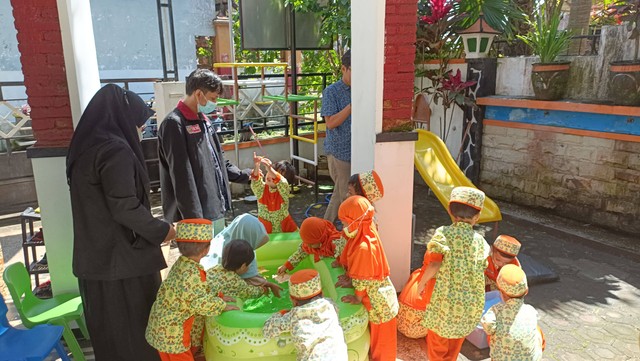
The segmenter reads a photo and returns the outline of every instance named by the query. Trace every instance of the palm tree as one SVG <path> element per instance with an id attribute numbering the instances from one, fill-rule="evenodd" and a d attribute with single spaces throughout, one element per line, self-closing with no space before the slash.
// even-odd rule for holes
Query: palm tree
<path id="1" fill-rule="evenodd" d="M 518 4 L 519 0 L 460 0 L 456 5 L 456 13 L 468 15 L 459 23 L 460 28 L 467 28 L 476 22 L 481 13 L 482 13 L 486 22 L 493 28 L 501 32 L 506 39 L 514 39 L 516 34 L 520 33 L 515 26 L 520 21 L 526 21 L 525 14 Z"/>

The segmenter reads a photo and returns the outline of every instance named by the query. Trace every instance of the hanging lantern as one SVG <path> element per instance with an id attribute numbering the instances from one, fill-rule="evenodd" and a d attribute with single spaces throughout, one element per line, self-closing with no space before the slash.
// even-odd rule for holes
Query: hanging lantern
<path id="1" fill-rule="evenodd" d="M 466 55 L 466 58 L 486 58 L 491 47 L 494 37 L 501 33 L 487 24 L 482 13 L 481 12 L 476 22 L 468 28 L 458 32 L 462 39 Z"/>

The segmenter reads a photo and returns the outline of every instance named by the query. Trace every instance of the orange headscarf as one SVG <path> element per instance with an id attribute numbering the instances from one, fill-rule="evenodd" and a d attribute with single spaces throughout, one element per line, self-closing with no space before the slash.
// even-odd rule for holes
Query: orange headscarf
<path id="1" fill-rule="evenodd" d="M 321 256 L 324 257 L 333 257 L 335 252 L 335 246 L 332 241 L 341 237 L 341 233 L 337 231 L 334 225 L 329 221 L 316 217 L 310 217 L 303 221 L 300 228 L 300 236 L 303 242 L 301 246 L 304 251 L 308 254 L 313 254 L 315 262 L 319 261 Z M 320 243 L 322 247 L 316 248 L 311 247 L 312 244 L 317 244 Z"/>
<path id="2" fill-rule="evenodd" d="M 388 276 L 390 272 L 387 260 L 373 219 L 374 213 L 374 209 L 370 202 L 364 197 L 360 196 L 352 196 L 347 199 L 341 204 L 338 215 L 341 221 L 348 225 L 348 229 L 344 229 L 343 232 L 347 240 L 347 244 L 340 258 L 340 262 L 346 266 L 348 275 L 352 278 L 360 279 L 381 280 Z"/>

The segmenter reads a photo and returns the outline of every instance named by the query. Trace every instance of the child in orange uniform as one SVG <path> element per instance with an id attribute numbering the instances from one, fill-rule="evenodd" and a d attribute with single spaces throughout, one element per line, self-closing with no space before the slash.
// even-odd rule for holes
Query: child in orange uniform
<path id="1" fill-rule="evenodd" d="M 376 225 L 373 221 L 374 210 L 372 205 L 364 196 L 351 196 L 341 204 L 338 215 L 343 224 L 343 232 L 347 238 L 347 245 L 341 256 L 341 263 L 346 264 L 347 275 L 352 285 L 355 289 L 355 295 L 342 296 L 342 301 L 354 304 L 363 304 L 368 311 L 371 336 L 370 356 L 373 361 L 395 361 L 397 342 L 396 317 L 398 310 L 398 304 L 395 289 L 389 278 L 390 271 L 384 250 L 378 234 Z"/>
<path id="2" fill-rule="evenodd" d="M 485 291 L 487 292 L 497 290 L 496 279 L 502 267 L 508 264 L 512 264 L 520 267 L 520 264 L 517 258 L 521 245 L 519 241 L 513 237 L 506 235 L 499 235 L 496 239 L 491 247 L 491 252 L 488 258 L 488 265 L 485 271 Z"/>
<path id="3" fill-rule="evenodd" d="M 384 196 L 384 188 L 381 179 L 376 171 L 372 170 L 373 171 L 364 172 L 352 175 L 349 180 L 348 185 L 348 196 L 360 195 L 365 197 L 373 204 Z"/>
<path id="4" fill-rule="evenodd" d="M 212 316 L 217 315 L 224 311 L 237 310 L 237 306 L 227 305 L 225 301 L 234 301 L 229 298 L 222 298 L 212 292 L 206 281 L 206 274 L 199 262 L 202 257 L 207 254 L 213 234 L 213 226 L 211 220 L 199 219 L 189 219 L 178 222 L 176 229 L 176 241 L 181 255 L 171 269 L 166 280 L 162 283 L 155 302 L 152 307 L 145 336 L 148 343 L 158 351 L 162 361 L 187 361 L 194 360 L 193 353 L 201 345 L 202 329 L 203 322 L 196 322 L 204 316 Z"/>
<path id="5" fill-rule="evenodd" d="M 304 259 L 309 255 L 314 255 L 314 261 L 318 262 L 321 257 L 331 257 L 338 258 L 346 245 L 346 241 L 332 223 L 326 220 L 316 217 L 309 217 L 302 222 L 300 229 L 300 236 L 302 243 L 296 251 L 288 259 L 285 264 L 279 267 L 277 273 L 281 275 L 285 274 L 287 270 L 291 271 Z"/>
<path id="6" fill-rule="evenodd" d="M 295 171 L 292 165 L 286 161 L 277 162 L 273 168 L 272 163 L 269 159 L 257 156 L 254 151 L 254 169 L 251 175 L 251 188 L 254 194 L 258 199 L 258 218 L 264 225 L 268 233 L 295 232 L 298 228 L 288 210 L 290 185 L 295 179 Z M 264 180 L 261 177 L 261 173 L 260 168 L 261 164 L 266 167 L 267 173 Z"/>
<path id="7" fill-rule="evenodd" d="M 484 193 L 474 188 L 466 187 L 457 187 L 452 190 L 449 203 L 449 212 L 453 219 L 453 225 L 438 228 L 429 242 L 427 248 L 429 262 L 420 281 L 418 290 L 421 294 L 426 287 L 426 293 L 433 292 L 425 311 L 424 326 L 428 329 L 427 338 L 427 352 L 430 361 L 456 361 L 465 337 L 475 329 L 482 315 L 485 297 L 484 286 L 484 273 L 489 253 L 489 247 L 484 238 L 472 229 L 478 221 L 485 197 Z"/>

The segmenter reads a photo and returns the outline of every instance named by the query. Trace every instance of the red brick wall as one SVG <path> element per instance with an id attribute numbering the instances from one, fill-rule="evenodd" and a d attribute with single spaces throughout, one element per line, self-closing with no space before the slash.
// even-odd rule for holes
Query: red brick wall
<path id="1" fill-rule="evenodd" d="M 56 0 L 11 0 L 17 33 L 18 46 L 29 104 L 31 108 L 32 126 L 37 142 L 36 147 L 59 147 L 68 145 L 73 133 L 73 127 L 67 82 L 64 64 L 63 49 Z"/>
<path id="2" fill-rule="evenodd" d="M 383 96 L 383 132 L 411 125 L 412 104 L 414 84 L 414 67 L 416 32 L 417 0 L 386 0 L 385 41 L 384 85 Z"/>

